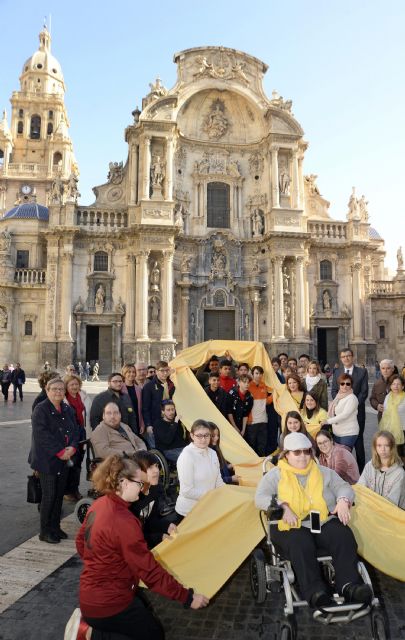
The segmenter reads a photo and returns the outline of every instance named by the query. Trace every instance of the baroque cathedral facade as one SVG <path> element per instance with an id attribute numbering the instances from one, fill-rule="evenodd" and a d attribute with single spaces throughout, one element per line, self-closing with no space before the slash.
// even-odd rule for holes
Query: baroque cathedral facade
<path id="1" fill-rule="evenodd" d="M 174 55 L 178 80 L 170 91 L 157 78 L 124 133 L 129 152 L 126 162 L 110 162 L 107 181 L 93 189 L 96 201 L 87 207 L 79 203 L 78 174 L 64 101 L 65 86 L 61 66 L 51 52 L 51 36 L 45 27 L 39 35 L 40 47 L 23 66 L 19 91 L 12 92 L 10 125 L 5 113 L 0 124 L 0 361 L 21 361 L 26 371 L 34 373 L 46 360 L 60 369 L 72 361 L 99 361 L 103 373 L 120 368 L 123 362 L 169 360 L 176 351 L 208 339 L 261 340 L 273 354 L 285 349 L 290 355 L 308 352 L 333 365 L 341 348 L 350 344 L 358 361 L 372 366 L 377 358 L 389 355 L 405 359 L 405 273 L 401 250 L 398 254 L 398 273 L 392 281 L 384 277 L 384 241 L 369 224 L 366 198 L 351 194 L 345 220 L 333 220 L 328 213 L 329 202 L 320 194 L 315 175 L 305 175 L 304 162 L 307 146 L 302 129 L 292 113 L 292 103 L 275 92 L 268 98 L 261 83 L 268 66 L 249 54 L 222 47 L 191 48 Z"/>

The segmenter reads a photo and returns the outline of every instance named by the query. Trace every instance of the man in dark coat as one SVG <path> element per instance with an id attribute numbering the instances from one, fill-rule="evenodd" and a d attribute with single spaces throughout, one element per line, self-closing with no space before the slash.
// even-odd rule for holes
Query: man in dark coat
<path id="1" fill-rule="evenodd" d="M 337 381 L 339 377 L 342 373 L 347 373 L 352 376 L 353 383 L 353 391 L 358 399 L 358 413 L 357 418 L 359 426 L 359 434 L 355 445 L 356 457 L 360 473 L 361 473 L 365 465 L 365 453 L 363 436 L 365 427 L 365 402 L 368 396 L 368 373 L 366 368 L 360 367 L 354 365 L 353 351 L 348 348 L 341 351 L 340 356 L 342 365 L 334 369 L 331 393 L 333 400 L 337 394 L 339 389 Z"/>
<path id="2" fill-rule="evenodd" d="M 103 412 L 106 405 L 110 402 L 115 402 L 120 408 L 122 422 L 128 425 L 135 434 L 138 435 L 138 422 L 136 413 L 133 408 L 130 397 L 128 394 L 122 392 L 123 379 L 121 373 L 115 372 L 108 377 L 108 389 L 95 396 L 90 411 L 90 425 L 93 430 L 103 421 Z"/>
<path id="3" fill-rule="evenodd" d="M 380 376 L 375 382 L 372 389 L 370 397 L 370 404 L 378 413 L 378 422 L 380 422 L 382 416 L 384 400 L 390 389 L 390 378 L 394 373 L 394 361 L 387 359 L 385 359 L 380 362 Z"/>
<path id="4" fill-rule="evenodd" d="M 150 447 L 155 447 L 153 428 L 156 423 L 161 420 L 161 405 L 163 400 L 171 399 L 175 391 L 175 387 L 173 383 L 170 379 L 170 370 L 167 362 L 163 361 L 159 361 L 156 365 L 156 375 L 150 380 L 146 382 L 142 389 L 142 412 L 146 433 L 146 438 Z"/>
<path id="5" fill-rule="evenodd" d="M 17 389 L 19 393 L 20 401 L 23 401 L 23 392 L 22 388 L 24 383 L 25 385 L 26 378 L 24 370 L 21 367 L 20 363 L 17 363 L 16 366 L 11 375 L 11 382 L 13 385 L 13 402 L 16 403 L 17 393 Z"/>
<path id="6" fill-rule="evenodd" d="M 222 389 L 219 385 L 219 373 L 211 372 L 209 375 L 209 384 L 205 387 L 205 391 L 210 399 L 225 418 L 228 418 L 228 414 L 229 396 L 227 392 Z"/>

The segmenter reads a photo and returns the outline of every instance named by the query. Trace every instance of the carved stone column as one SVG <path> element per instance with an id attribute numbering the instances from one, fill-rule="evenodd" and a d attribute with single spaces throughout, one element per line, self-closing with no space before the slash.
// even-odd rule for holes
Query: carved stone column
<path id="1" fill-rule="evenodd" d="M 136 199 L 138 176 L 138 149 L 137 145 L 133 144 L 131 145 L 130 154 L 129 181 L 130 185 L 130 197 L 129 204 L 136 204 L 137 197 Z"/>
<path id="2" fill-rule="evenodd" d="M 125 330 L 126 338 L 130 339 L 134 337 L 135 311 L 134 299 L 135 281 L 135 255 L 131 253 L 127 255 L 127 270 L 126 293 L 126 303 Z"/>
<path id="3" fill-rule="evenodd" d="M 169 137 L 166 142 L 166 200 L 173 200 L 173 138 Z"/>
<path id="4" fill-rule="evenodd" d="M 305 292 L 304 269 L 304 257 L 299 255 L 296 259 L 295 281 L 296 283 L 295 291 L 296 289 L 295 310 L 295 339 L 303 339 L 305 335 Z"/>
<path id="5" fill-rule="evenodd" d="M 301 202 L 299 184 L 298 156 L 298 152 L 294 151 L 293 155 L 292 164 L 293 191 L 293 208 L 300 209 L 301 207 Z"/>
<path id="6" fill-rule="evenodd" d="M 188 289 L 183 289 L 182 294 L 181 300 L 182 304 L 181 309 L 182 336 L 182 345 L 183 349 L 189 347 L 189 304 L 190 298 Z"/>
<path id="7" fill-rule="evenodd" d="M 151 159 L 151 153 L 150 149 L 151 143 L 151 137 L 145 135 L 143 145 L 143 191 L 142 198 L 145 200 L 149 200 L 150 196 L 150 181 Z"/>
<path id="8" fill-rule="evenodd" d="M 274 278 L 275 300 L 275 329 L 274 331 L 276 340 L 284 339 L 284 309 L 283 286 L 283 275 L 282 273 L 283 257 L 277 255 L 274 259 Z"/>
<path id="9" fill-rule="evenodd" d="M 86 360 L 85 359 L 85 353 L 83 356 L 82 351 L 81 330 L 81 328 L 82 323 L 81 320 L 76 320 L 76 357 L 78 361 Z"/>
<path id="10" fill-rule="evenodd" d="M 162 285 L 162 305 L 161 328 L 161 341 L 169 341 L 173 340 L 173 254 L 174 256 L 172 249 L 163 250 Z"/>
<path id="11" fill-rule="evenodd" d="M 272 206 L 277 208 L 280 207 L 279 182 L 278 157 L 278 153 L 279 147 L 274 145 L 271 149 L 271 155 L 272 177 Z"/>
<path id="12" fill-rule="evenodd" d="M 259 312 L 260 294 L 258 291 L 254 291 L 252 296 L 253 310 L 253 341 L 259 341 Z"/>
<path id="13" fill-rule="evenodd" d="M 47 270 L 47 276 L 46 278 L 47 288 L 45 312 L 46 312 L 46 335 L 50 340 L 54 340 L 56 336 L 56 283 L 58 276 L 58 268 L 57 245 L 55 254 L 55 246 L 48 241 Z"/>
<path id="14" fill-rule="evenodd" d="M 352 275 L 352 306 L 353 310 L 352 321 L 352 341 L 363 341 L 362 322 L 361 292 L 361 284 L 360 280 L 361 274 L 361 263 L 356 263 L 351 267 Z"/>
<path id="15" fill-rule="evenodd" d="M 205 217 L 204 207 L 205 193 L 205 183 L 201 182 L 199 186 L 199 203 L 198 208 L 199 206 L 199 211 L 198 216 L 201 217 Z"/>
<path id="16" fill-rule="evenodd" d="M 64 249 L 62 256 L 62 260 L 63 270 L 62 274 L 61 319 L 61 338 L 68 340 L 72 340 L 71 329 L 72 295 L 73 265 L 73 251 Z"/>
<path id="17" fill-rule="evenodd" d="M 137 312 L 136 321 L 136 340 L 148 340 L 148 262 L 149 250 L 141 250 L 136 256 L 136 308 Z"/>

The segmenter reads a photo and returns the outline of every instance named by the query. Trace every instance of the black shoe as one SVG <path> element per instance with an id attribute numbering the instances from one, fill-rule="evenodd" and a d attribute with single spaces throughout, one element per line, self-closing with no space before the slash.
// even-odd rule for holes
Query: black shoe
<path id="1" fill-rule="evenodd" d="M 45 542 L 52 544 L 60 543 L 60 538 L 51 533 L 47 533 L 45 534 L 40 534 L 39 536 L 39 540 Z"/>
<path id="2" fill-rule="evenodd" d="M 13 403 L 16 403 L 16 399 L 13 399 Z"/>
<path id="3" fill-rule="evenodd" d="M 364 583 L 360 584 L 353 584 L 351 583 L 346 585 L 343 589 L 342 594 L 347 604 L 355 603 L 370 604 L 372 600 L 372 591 L 369 585 Z"/>
<path id="4" fill-rule="evenodd" d="M 68 537 L 68 534 L 61 529 L 59 527 L 59 529 L 52 532 L 52 535 L 60 539 L 60 540 L 69 538 Z"/>
<path id="5" fill-rule="evenodd" d="M 310 599 L 310 603 L 311 608 L 315 609 L 327 607 L 336 606 L 336 602 L 330 597 L 328 593 L 324 592 L 315 592 Z"/>

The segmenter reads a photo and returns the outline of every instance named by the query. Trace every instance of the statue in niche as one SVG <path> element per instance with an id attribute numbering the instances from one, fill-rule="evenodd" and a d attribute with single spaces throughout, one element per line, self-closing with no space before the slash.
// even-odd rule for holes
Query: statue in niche
<path id="1" fill-rule="evenodd" d="M 157 260 L 154 263 L 153 269 L 152 269 L 150 278 L 151 288 L 152 291 L 159 291 L 160 279 L 160 271 Z"/>
<path id="2" fill-rule="evenodd" d="M 281 195 L 290 195 L 290 189 L 291 179 L 288 170 L 287 164 L 285 161 L 280 163 L 279 172 L 279 189 Z"/>
<path id="3" fill-rule="evenodd" d="M 184 222 L 185 210 L 182 204 L 178 205 L 176 205 L 175 216 L 175 226 L 179 228 L 180 229 L 184 229 Z"/>
<path id="4" fill-rule="evenodd" d="M 224 105 L 220 101 L 216 101 L 213 106 L 211 113 L 206 117 L 204 128 L 208 135 L 209 139 L 218 139 L 222 137 L 226 132 L 228 128 L 229 124 L 227 119 L 224 115 Z"/>
<path id="5" fill-rule="evenodd" d="M 96 292 L 95 299 L 95 306 L 98 307 L 104 307 L 105 303 L 105 291 L 103 285 L 100 284 Z"/>
<path id="6" fill-rule="evenodd" d="M 260 268 L 259 264 L 258 259 L 256 256 L 253 260 L 251 272 L 252 272 L 252 275 L 258 275 L 260 272 Z"/>
<path id="7" fill-rule="evenodd" d="M 287 299 L 284 303 L 284 316 L 285 326 L 288 330 L 290 327 L 290 319 L 291 309 L 290 304 L 288 300 Z"/>
<path id="8" fill-rule="evenodd" d="M 247 312 L 244 317 L 244 326 L 247 333 L 249 332 L 250 324 L 250 320 L 249 315 Z"/>
<path id="9" fill-rule="evenodd" d="M 2 232 L 0 235 L 0 251 L 9 251 L 11 246 L 11 233 L 9 232 L 7 226 Z"/>
<path id="10" fill-rule="evenodd" d="M 8 319 L 8 315 L 7 311 L 4 307 L 0 306 L 0 329 L 7 329 Z"/>
<path id="11" fill-rule="evenodd" d="M 284 266 L 283 269 L 283 283 L 284 291 L 285 293 L 289 293 L 289 281 L 290 277 L 286 266 Z"/>
<path id="12" fill-rule="evenodd" d="M 234 177 L 238 177 L 241 175 L 238 161 L 234 160 L 233 160 L 229 162 L 228 167 L 228 172 L 230 176 Z"/>
<path id="13" fill-rule="evenodd" d="M 252 223 L 253 237 L 258 237 L 262 235 L 263 233 L 263 220 L 262 215 L 260 209 L 256 208 L 254 208 L 251 215 Z"/>
<path id="14" fill-rule="evenodd" d="M 181 268 L 181 272 L 184 273 L 189 273 L 191 270 L 192 256 L 190 255 L 185 255 L 182 257 Z"/>
<path id="15" fill-rule="evenodd" d="M 399 247 L 397 251 L 397 260 L 398 270 L 403 270 L 404 266 L 404 261 L 403 256 L 402 247 Z"/>
<path id="16" fill-rule="evenodd" d="M 82 300 L 80 295 L 77 303 L 74 308 L 74 313 L 82 312 L 84 309 L 83 301 Z"/>
<path id="17" fill-rule="evenodd" d="M 332 303 L 332 299 L 330 294 L 328 290 L 325 290 L 323 293 L 322 297 L 323 303 L 323 309 L 326 310 L 331 310 Z"/>
<path id="18" fill-rule="evenodd" d="M 154 161 L 151 167 L 151 179 L 152 185 L 160 187 L 162 186 L 165 175 L 164 163 L 161 161 L 160 156 L 156 156 Z"/>
<path id="19" fill-rule="evenodd" d="M 153 296 L 150 301 L 150 321 L 155 323 L 159 321 L 160 311 L 160 306 L 159 299 L 157 296 Z"/>

